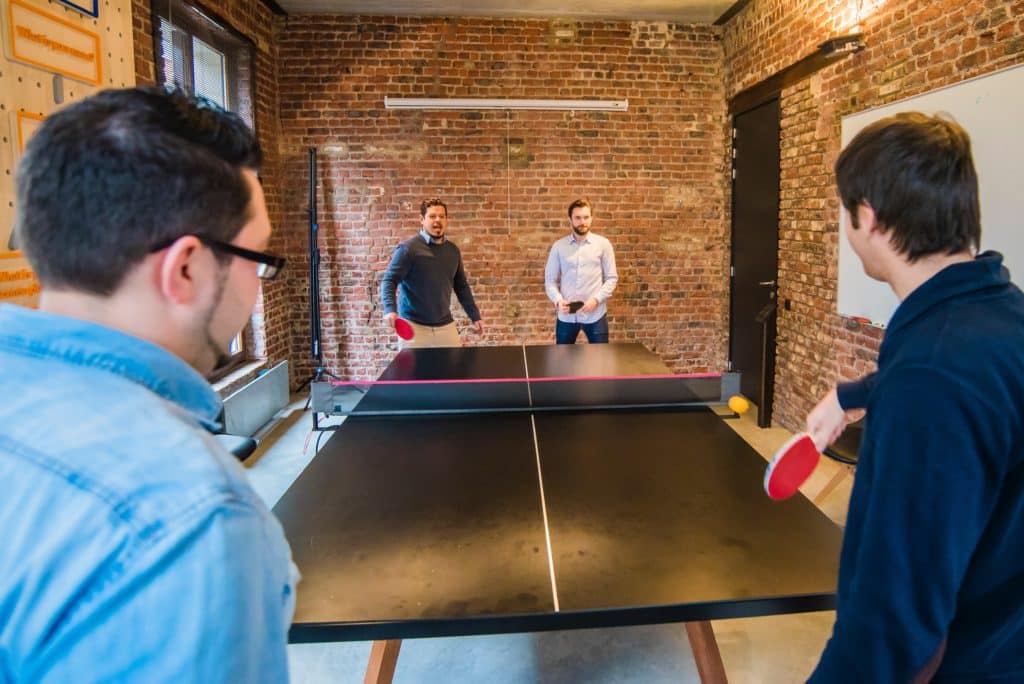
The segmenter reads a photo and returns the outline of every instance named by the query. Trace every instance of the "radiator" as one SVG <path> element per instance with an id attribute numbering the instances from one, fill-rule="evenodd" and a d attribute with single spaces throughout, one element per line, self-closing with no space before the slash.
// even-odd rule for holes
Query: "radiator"
<path id="1" fill-rule="evenodd" d="M 225 432 L 235 435 L 252 436 L 289 403 L 289 380 L 288 361 L 283 361 L 271 369 L 264 372 L 247 384 L 223 400 L 224 410 Z"/>

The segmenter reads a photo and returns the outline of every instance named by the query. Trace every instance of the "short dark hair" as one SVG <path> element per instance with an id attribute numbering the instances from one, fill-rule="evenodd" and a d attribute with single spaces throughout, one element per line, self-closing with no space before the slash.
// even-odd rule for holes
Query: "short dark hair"
<path id="1" fill-rule="evenodd" d="M 112 294 L 132 267 L 143 260 L 153 246 L 193 232 L 227 242 L 235 237 L 248 219 L 251 193 L 242 169 L 258 169 L 261 155 L 256 137 L 242 119 L 203 99 L 157 86 L 103 91 L 49 115 L 29 141 L 16 173 L 16 237 L 43 287 L 80 290 L 101 295 Z"/>
<path id="2" fill-rule="evenodd" d="M 981 230 L 977 175 L 972 158 L 970 137 L 961 126 L 945 116 L 930 116 L 917 112 L 908 112 L 881 119 L 859 132 L 841 153 L 834 167 L 842 204 L 851 214 L 853 228 L 857 229 L 857 206 L 866 201 L 874 211 L 879 223 L 891 232 L 892 245 L 911 262 L 923 256 L 938 253 L 954 254 L 967 250 L 976 251 L 980 244 Z"/>
<path id="3" fill-rule="evenodd" d="M 569 206 L 567 212 L 568 216 L 571 220 L 574 209 L 579 208 L 585 207 L 593 211 L 591 203 L 586 199 L 581 198 L 573 201 Z"/>
<path id="4" fill-rule="evenodd" d="M 430 207 L 437 206 L 444 208 L 446 218 L 447 216 L 447 206 L 440 198 L 431 198 L 423 201 L 420 206 L 421 218 L 425 218 L 427 212 Z"/>

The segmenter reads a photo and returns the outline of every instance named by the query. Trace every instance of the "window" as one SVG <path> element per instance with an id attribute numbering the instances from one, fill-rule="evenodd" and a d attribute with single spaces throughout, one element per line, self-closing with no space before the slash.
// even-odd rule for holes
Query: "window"
<path id="1" fill-rule="evenodd" d="M 189 92 L 203 96 L 223 107 L 239 114 L 249 125 L 254 127 L 253 62 L 253 43 L 194 6 L 182 0 L 153 0 L 155 43 L 155 58 L 158 82 L 167 85 L 176 85 Z"/>
<path id="2" fill-rule="evenodd" d="M 182 0 L 152 0 L 156 81 L 164 85 L 173 85 L 205 98 L 224 108 L 237 113 L 254 129 L 253 58 L 254 48 L 251 42 L 197 7 Z M 248 359 L 245 340 L 252 339 L 252 322 L 248 325 L 230 344 L 230 362 L 212 372 L 209 380 L 217 380 Z"/>

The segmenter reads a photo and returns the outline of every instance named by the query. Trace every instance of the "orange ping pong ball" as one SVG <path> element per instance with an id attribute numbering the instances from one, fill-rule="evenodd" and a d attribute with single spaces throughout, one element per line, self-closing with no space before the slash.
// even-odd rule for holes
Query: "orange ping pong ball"
<path id="1" fill-rule="evenodd" d="M 730 410 L 731 410 L 738 414 L 743 414 L 750 409 L 750 402 L 744 397 L 737 395 L 733 395 L 729 399 L 727 404 Z"/>

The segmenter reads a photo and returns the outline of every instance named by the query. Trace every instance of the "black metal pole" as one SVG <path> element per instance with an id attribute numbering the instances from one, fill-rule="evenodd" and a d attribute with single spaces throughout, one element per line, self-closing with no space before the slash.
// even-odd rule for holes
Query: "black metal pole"
<path id="1" fill-rule="evenodd" d="M 320 280 L 319 275 L 320 257 L 317 215 L 317 169 L 316 148 L 310 147 L 309 152 L 309 282 L 310 291 L 309 298 L 311 353 L 316 362 L 315 372 L 298 387 L 299 392 L 312 383 L 321 382 L 324 376 L 337 377 L 324 369 L 323 356 L 320 305 Z M 313 406 L 312 417 L 314 430 L 329 429 L 319 426 L 317 408 Z M 311 407 L 314 393 L 311 386 L 310 398 L 306 407 Z"/>
<path id="2" fill-rule="evenodd" d="M 309 238 L 310 302 L 311 352 L 313 358 L 317 360 L 317 380 L 322 371 L 319 271 L 320 257 L 318 244 L 317 199 L 316 193 L 317 173 L 316 148 L 309 148 Z"/>

